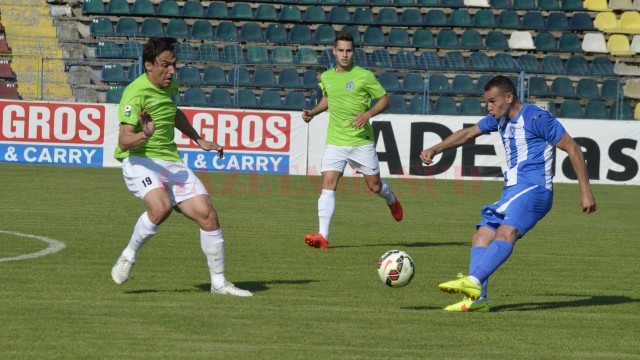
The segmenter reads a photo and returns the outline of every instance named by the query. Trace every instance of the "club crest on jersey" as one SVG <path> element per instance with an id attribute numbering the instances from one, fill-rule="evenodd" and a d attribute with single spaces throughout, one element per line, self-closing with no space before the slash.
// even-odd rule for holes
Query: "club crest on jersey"
<path id="1" fill-rule="evenodd" d="M 124 116 L 129 117 L 131 115 L 131 111 L 132 107 L 130 105 L 126 105 L 124 108 Z"/>
<path id="2" fill-rule="evenodd" d="M 352 82 L 348 82 L 346 85 L 346 89 L 349 90 L 353 90 L 355 86 L 356 85 Z"/>

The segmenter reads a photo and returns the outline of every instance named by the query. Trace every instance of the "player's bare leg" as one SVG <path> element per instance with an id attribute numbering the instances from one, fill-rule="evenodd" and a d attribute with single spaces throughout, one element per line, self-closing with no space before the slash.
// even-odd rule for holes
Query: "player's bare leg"
<path id="1" fill-rule="evenodd" d="M 365 181 L 369 189 L 373 192 L 377 194 L 384 199 L 386 203 L 389 208 L 394 219 L 399 222 L 403 219 L 403 209 L 399 201 L 391 189 L 387 182 L 381 179 L 379 174 L 374 175 L 364 175 Z"/>

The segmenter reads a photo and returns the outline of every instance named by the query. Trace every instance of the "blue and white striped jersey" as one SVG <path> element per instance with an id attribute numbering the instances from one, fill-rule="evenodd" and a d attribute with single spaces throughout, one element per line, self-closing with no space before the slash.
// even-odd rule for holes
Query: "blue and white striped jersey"
<path id="1" fill-rule="evenodd" d="M 565 129 L 560 122 L 547 111 L 542 109 L 538 106 L 524 103 L 522 109 L 514 119 L 510 120 L 502 117 L 499 121 L 490 115 L 480 120 L 477 124 L 483 133 L 498 131 L 501 136 L 505 150 L 508 169 L 504 174 L 506 187 L 517 184 L 531 184 L 543 186 L 552 191 L 552 173 L 553 149 L 565 133 Z"/>

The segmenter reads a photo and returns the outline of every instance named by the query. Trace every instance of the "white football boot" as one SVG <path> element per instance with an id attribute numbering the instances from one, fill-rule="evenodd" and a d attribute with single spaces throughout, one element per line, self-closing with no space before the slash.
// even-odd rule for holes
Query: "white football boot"
<path id="1" fill-rule="evenodd" d="M 121 255 L 112 269 L 111 275 L 114 282 L 119 285 L 123 285 L 129 278 L 131 270 L 134 264 L 134 260 L 131 260 Z"/>
<path id="2" fill-rule="evenodd" d="M 211 294 L 225 295 L 229 295 L 243 297 L 250 297 L 254 295 L 249 291 L 238 288 L 232 283 L 227 281 L 221 288 L 215 289 L 212 285 L 211 290 Z"/>

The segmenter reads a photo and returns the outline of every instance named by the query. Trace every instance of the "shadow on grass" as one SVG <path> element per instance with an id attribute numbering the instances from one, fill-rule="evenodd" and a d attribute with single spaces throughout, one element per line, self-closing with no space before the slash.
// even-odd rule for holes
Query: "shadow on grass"
<path id="1" fill-rule="evenodd" d="M 491 307 L 491 312 L 508 311 L 529 311 L 576 307 L 595 306 L 604 306 L 617 305 L 631 303 L 640 303 L 640 299 L 636 299 L 625 296 L 591 296 L 593 297 L 577 300 L 544 302 L 537 302 L 513 304 L 507 304 L 494 307 Z"/>
<path id="2" fill-rule="evenodd" d="M 331 246 L 330 249 L 343 248 L 371 247 L 405 247 L 409 248 L 428 247 L 453 246 L 469 246 L 469 242 L 414 242 L 412 243 L 396 243 L 378 244 L 356 245 L 343 245 Z"/>
<path id="3" fill-rule="evenodd" d="M 304 285 L 319 281 L 317 280 L 272 280 L 270 281 L 257 281 L 235 282 L 234 283 L 238 288 L 245 289 L 254 292 L 260 292 L 269 290 L 270 285 Z M 195 285 L 195 289 L 187 289 L 165 290 L 148 289 L 128 291 L 124 292 L 127 294 L 142 294 L 170 292 L 175 293 L 200 292 L 200 291 L 209 292 L 211 287 L 211 283 L 203 283 L 201 284 Z"/>

